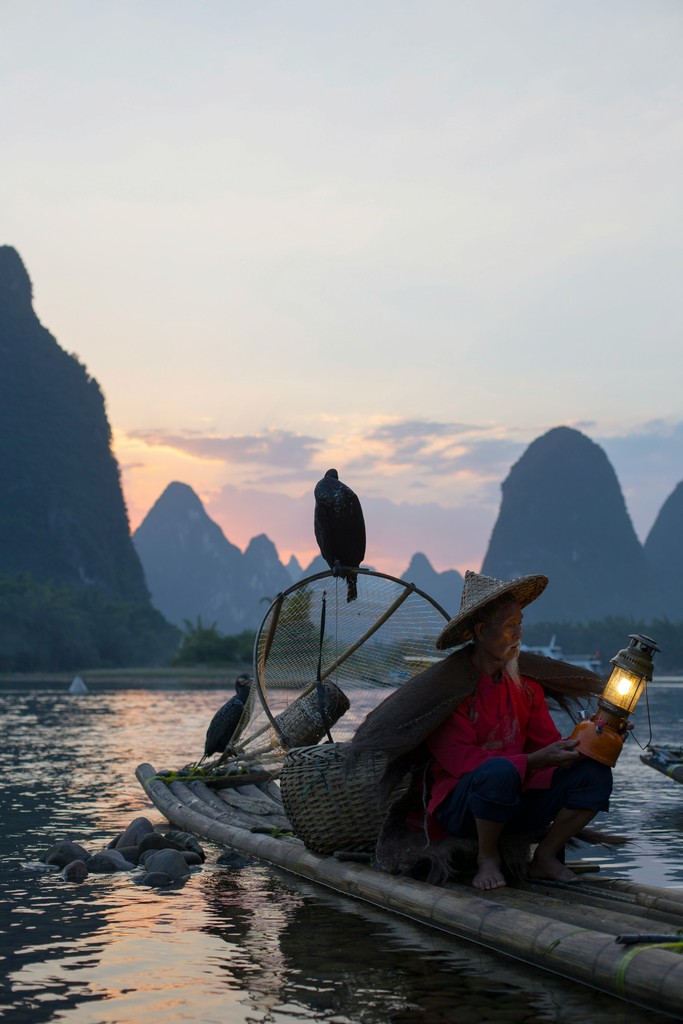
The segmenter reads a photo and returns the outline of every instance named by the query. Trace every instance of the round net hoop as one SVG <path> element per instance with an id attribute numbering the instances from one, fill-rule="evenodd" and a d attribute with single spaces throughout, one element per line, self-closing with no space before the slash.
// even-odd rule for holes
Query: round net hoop
<path id="1" fill-rule="evenodd" d="M 437 602 L 410 582 L 369 569 L 340 569 L 356 573 L 357 599 L 347 603 L 347 580 L 330 570 L 306 577 L 277 596 L 267 610 L 255 639 L 253 701 L 240 731 L 238 754 L 262 761 L 281 760 L 289 749 L 316 743 L 324 737 L 343 742 L 351 737 L 362 720 L 389 692 L 441 657 L 434 644 L 450 616 Z M 259 697 L 263 714 L 256 713 Z"/>

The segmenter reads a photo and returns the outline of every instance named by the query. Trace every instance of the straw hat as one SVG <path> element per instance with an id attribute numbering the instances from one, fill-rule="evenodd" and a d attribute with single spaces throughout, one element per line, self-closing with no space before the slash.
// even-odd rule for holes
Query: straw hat
<path id="1" fill-rule="evenodd" d="M 437 649 L 444 649 L 462 644 L 473 637 L 473 628 L 472 617 L 490 603 L 507 594 L 511 601 L 517 601 L 523 607 L 531 603 L 540 595 L 547 585 L 548 577 L 544 575 L 531 575 L 515 578 L 509 581 L 503 581 L 466 570 L 459 612 L 446 626 L 436 642 Z"/>

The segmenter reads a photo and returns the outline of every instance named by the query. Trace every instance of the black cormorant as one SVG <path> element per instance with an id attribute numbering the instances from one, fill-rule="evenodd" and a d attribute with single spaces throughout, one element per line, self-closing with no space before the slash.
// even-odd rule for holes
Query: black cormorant
<path id="1" fill-rule="evenodd" d="M 314 491 L 315 501 L 314 526 L 315 534 L 322 556 L 333 571 L 340 567 L 359 567 L 365 555 L 366 537 L 364 518 L 359 499 L 352 489 L 339 480 L 337 469 L 329 469 L 317 484 Z M 339 572 L 347 581 L 347 603 L 357 598 L 356 573 Z"/>
<path id="2" fill-rule="evenodd" d="M 242 716 L 250 691 L 252 680 L 251 676 L 244 674 L 239 676 L 235 682 L 236 695 L 226 702 L 214 715 L 207 729 L 203 760 L 215 753 L 223 753 L 228 745 Z"/>

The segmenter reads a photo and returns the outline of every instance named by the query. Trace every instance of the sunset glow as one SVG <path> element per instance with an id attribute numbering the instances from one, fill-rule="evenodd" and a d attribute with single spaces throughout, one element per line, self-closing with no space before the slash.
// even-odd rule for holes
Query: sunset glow
<path id="1" fill-rule="evenodd" d="M 286 562 L 292 552 L 305 564 L 316 552 L 311 526 L 314 483 L 333 465 L 362 500 L 368 524 L 368 563 L 398 573 L 419 550 L 439 569 L 479 567 L 498 511 L 501 482 L 530 443 L 555 425 L 575 426 L 603 447 L 616 471 L 640 539 L 683 474 L 679 364 L 683 315 L 677 271 L 681 220 L 683 11 L 679 5 L 503 3 L 321 5 L 303 1 L 285 5 L 207 5 L 194 10 L 170 0 L 160 18 L 129 0 L 111 5 L 69 0 L 57 6 L 9 5 L 3 23 L 3 111 L 4 243 L 16 247 L 33 281 L 36 313 L 65 349 L 78 355 L 104 391 L 131 524 L 135 529 L 171 481 L 191 485 L 230 541 L 243 549 L 254 535 L 267 533 Z"/>

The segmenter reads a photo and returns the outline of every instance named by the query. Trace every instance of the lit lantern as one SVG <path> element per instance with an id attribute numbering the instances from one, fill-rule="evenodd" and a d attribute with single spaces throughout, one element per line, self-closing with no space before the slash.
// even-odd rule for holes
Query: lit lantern
<path id="1" fill-rule="evenodd" d="M 615 765 L 622 748 L 628 725 L 628 717 L 632 712 L 648 681 L 652 680 L 653 655 L 660 650 L 651 638 L 638 634 L 631 634 L 629 647 L 620 651 L 611 661 L 614 668 L 598 701 L 598 709 L 592 717 L 579 722 L 570 737 L 579 740 L 576 750 L 592 759 L 611 767 Z"/>

